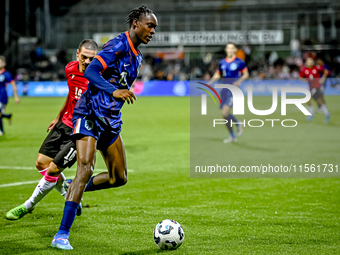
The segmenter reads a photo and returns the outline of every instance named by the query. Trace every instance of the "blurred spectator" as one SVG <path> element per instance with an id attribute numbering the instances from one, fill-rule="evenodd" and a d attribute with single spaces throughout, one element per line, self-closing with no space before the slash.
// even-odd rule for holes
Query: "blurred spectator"
<path id="1" fill-rule="evenodd" d="M 147 61 L 146 62 L 146 63 L 142 65 L 140 72 L 141 78 L 141 80 L 145 82 L 150 80 L 153 76 L 153 72 L 152 67 L 149 60 Z"/>
<path id="2" fill-rule="evenodd" d="M 266 52 L 262 58 L 257 55 L 256 59 L 251 59 L 251 46 L 247 44 L 242 46 L 238 52 L 240 57 L 244 58 L 247 62 L 248 69 L 250 74 L 249 78 L 254 80 L 269 79 L 298 79 L 300 69 L 303 65 L 303 57 L 311 54 L 314 58 L 318 58 L 319 65 L 326 65 L 333 78 L 340 77 L 340 50 L 334 46 L 331 51 L 317 51 L 308 46 L 301 52 L 299 48 L 296 53 L 298 41 L 291 40 L 291 55 L 282 59 L 276 51 Z M 146 55 L 139 73 L 138 79 L 144 82 L 155 79 L 162 80 L 175 81 L 193 79 L 200 79 L 209 80 L 219 66 L 219 59 L 223 58 L 224 51 L 210 52 L 197 56 L 197 58 L 192 58 L 192 53 L 189 60 L 183 58 L 183 50 L 180 55 L 176 56 L 167 52 L 163 52 L 163 57 L 159 57 L 159 52 L 157 53 Z M 65 49 L 61 49 L 54 54 L 49 54 L 49 56 L 45 56 L 44 51 L 40 44 L 37 44 L 35 48 L 30 54 L 31 60 L 31 65 L 17 69 L 16 81 L 60 81 L 65 80 L 64 67 L 70 60 Z M 334 45 L 338 45 L 338 41 L 333 41 Z M 164 55 L 172 57 L 165 59 Z M 305 43 L 311 43 L 308 39 Z M 191 64 L 187 65 L 188 61 Z"/>
<path id="3" fill-rule="evenodd" d="M 250 60 L 251 52 L 251 48 L 250 44 L 247 44 L 242 46 L 242 50 L 244 51 L 245 55 L 245 60 L 244 60 L 247 65 L 248 65 L 248 64 Z"/>
<path id="4" fill-rule="evenodd" d="M 299 57 L 301 56 L 300 47 L 300 41 L 297 39 L 293 39 L 290 41 L 290 45 L 291 55 L 295 57 Z"/>

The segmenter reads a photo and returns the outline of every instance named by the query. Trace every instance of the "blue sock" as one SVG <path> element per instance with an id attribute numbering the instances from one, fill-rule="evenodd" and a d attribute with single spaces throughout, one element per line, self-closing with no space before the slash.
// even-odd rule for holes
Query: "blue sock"
<path id="1" fill-rule="evenodd" d="M 2 117 L 0 117 L 0 131 L 4 132 L 3 126 Z"/>
<path id="2" fill-rule="evenodd" d="M 68 237 L 70 229 L 72 225 L 76 215 L 78 205 L 76 202 L 70 201 L 66 201 L 65 204 L 63 216 L 60 227 L 58 232 L 58 236 L 60 234 L 66 234 Z"/>
<path id="3" fill-rule="evenodd" d="M 92 191 L 94 186 L 93 181 L 93 180 L 95 176 L 92 176 L 88 184 L 86 185 L 85 192 L 90 191 Z"/>
<path id="4" fill-rule="evenodd" d="M 236 118 L 234 118 L 236 117 L 231 114 L 230 113 L 228 117 L 231 119 L 232 119 L 233 122 L 236 123 L 238 122 Z M 236 125 L 239 126 L 239 124 Z"/>
<path id="5" fill-rule="evenodd" d="M 90 180 L 85 189 L 85 192 L 100 190 L 105 189 L 112 188 L 116 186 L 113 184 L 109 184 L 111 183 L 107 182 L 101 184 L 95 185 L 93 184 L 93 180 L 95 177 L 96 176 L 92 176 Z"/>
<path id="6" fill-rule="evenodd" d="M 231 120 L 230 115 L 224 119 L 228 120 L 227 121 L 226 125 L 229 131 L 232 138 L 235 138 L 235 135 L 233 130 L 231 126 Z"/>

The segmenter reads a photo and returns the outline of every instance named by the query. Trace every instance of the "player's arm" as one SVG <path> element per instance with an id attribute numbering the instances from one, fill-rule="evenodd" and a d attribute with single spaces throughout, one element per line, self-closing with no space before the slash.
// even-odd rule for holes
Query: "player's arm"
<path id="1" fill-rule="evenodd" d="M 84 74 L 84 77 L 89 80 L 89 82 L 95 86 L 99 89 L 104 91 L 110 94 L 115 98 L 118 98 L 124 101 L 127 101 L 128 104 L 133 103 L 133 99 L 137 100 L 136 99 L 135 95 L 130 91 L 126 89 L 117 89 L 110 83 L 106 80 L 105 80 L 101 74 L 101 72 L 105 71 L 107 67 L 107 60 L 104 60 L 100 55 L 96 55 L 95 59 L 93 60 L 87 68 Z M 115 55 L 114 53 L 112 54 L 111 52 L 111 55 Z"/>
<path id="2" fill-rule="evenodd" d="M 56 118 L 50 123 L 48 127 L 47 132 L 53 129 L 54 127 L 57 123 L 62 117 L 63 113 L 64 114 L 67 102 L 69 98 L 69 93 L 68 93 L 64 102 Z"/>
<path id="3" fill-rule="evenodd" d="M 323 75 L 320 79 L 320 81 L 319 79 L 320 84 L 324 84 L 327 76 L 328 76 L 328 70 L 326 69 L 323 70 Z"/>
<path id="4" fill-rule="evenodd" d="M 212 85 L 213 83 L 217 81 L 221 78 L 220 72 L 218 69 L 214 74 L 213 76 L 208 83 L 208 85 Z"/>
<path id="5" fill-rule="evenodd" d="M 299 77 L 298 79 L 303 82 L 304 82 L 308 83 L 307 79 L 302 77 Z"/>
<path id="6" fill-rule="evenodd" d="M 249 73 L 247 67 L 245 67 L 242 71 L 242 76 L 232 84 L 236 86 L 239 87 L 242 82 L 249 78 Z"/>
<path id="7" fill-rule="evenodd" d="M 10 83 L 12 87 L 13 91 L 14 98 L 16 103 L 20 103 L 20 101 L 17 90 L 17 88 L 16 83 L 13 79 Z"/>

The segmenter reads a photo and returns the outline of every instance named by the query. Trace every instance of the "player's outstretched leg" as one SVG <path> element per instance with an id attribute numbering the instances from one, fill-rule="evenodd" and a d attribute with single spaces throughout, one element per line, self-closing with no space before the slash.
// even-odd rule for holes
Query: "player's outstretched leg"
<path id="1" fill-rule="evenodd" d="M 86 184 L 85 192 L 111 188 L 122 186 L 126 184 L 127 180 L 127 169 L 125 151 L 123 142 L 121 136 L 119 135 L 115 142 L 108 147 L 107 150 L 101 152 L 107 167 L 108 172 L 103 172 L 97 175 L 92 177 L 87 185 Z M 64 181 L 64 186 L 69 186 L 72 181 L 71 179 Z"/>
<path id="2" fill-rule="evenodd" d="M 232 123 L 232 118 L 230 116 L 230 110 L 231 108 L 227 105 L 223 105 L 222 110 L 222 116 L 226 119 L 227 123 L 226 122 L 227 130 L 228 128 L 230 134 L 229 138 L 223 140 L 224 144 L 225 143 L 237 142 L 237 139 L 232 128 L 231 121 Z"/>
<path id="3" fill-rule="evenodd" d="M 317 97 L 316 101 L 320 107 L 319 107 L 321 111 L 325 116 L 325 123 L 328 123 L 330 119 L 331 115 L 331 114 L 328 110 L 322 93 L 320 93 L 318 99 Z"/>
<path id="4" fill-rule="evenodd" d="M 309 122 L 314 118 L 314 107 L 311 102 L 311 99 L 308 103 L 307 101 L 307 108 L 310 113 L 311 113 L 311 115 L 307 116 L 306 121 Z"/>
<path id="5" fill-rule="evenodd" d="M 6 213 L 6 219 L 11 220 L 17 220 L 21 218 L 27 214 L 32 212 L 34 208 L 28 209 L 25 206 L 25 204 L 22 204 L 12 209 Z"/>
<path id="6" fill-rule="evenodd" d="M 0 112 L 0 135 L 1 137 L 4 133 L 4 131 L 2 119 L 2 115 Z"/>
<path id="7" fill-rule="evenodd" d="M 234 122 L 232 123 L 237 125 L 237 135 L 238 137 L 242 136 L 243 132 L 243 125 L 240 123 L 238 121 L 234 115 L 233 114 L 229 114 L 229 118 Z"/>
<path id="8" fill-rule="evenodd" d="M 10 220 L 18 220 L 24 216 L 28 213 L 32 212 L 34 208 L 51 190 L 55 187 L 57 182 L 62 182 L 65 177 L 59 173 L 63 170 L 62 169 L 58 169 L 56 165 L 52 161 L 47 169 L 39 171 L 43 176 L 43 177 L 39 182 L 32 194 L 30 198 L 23 204 L 19 206 L 12 209 L 6 213 L 6 218 Z M 49 170 L 55 172 L 57 176 L 52 176 L 48 174 Z M 38 163 L 37 166 L 39 169 Z"/>
<path id="9" fill-rule="evenodd" d="M 96 139 L 90 136 L 86 136 L 81 139 L 77 141 L 77 173 L 75 178 L 71 184 L 68 189 L 67 196 L 65 204 L 63 216 L 58 233 L 54 237 L 52 241 L 51 246 L 55 248 L 68 250 L 73 249 L 69 242 L 69 235 L 70 229 L 74 221 L 77 212 L 77 208 L 80 202 L 86 185 L 89 181 L 93 172 L 95 162 L 96 150 L 96 146 L 97 142 Z"/>

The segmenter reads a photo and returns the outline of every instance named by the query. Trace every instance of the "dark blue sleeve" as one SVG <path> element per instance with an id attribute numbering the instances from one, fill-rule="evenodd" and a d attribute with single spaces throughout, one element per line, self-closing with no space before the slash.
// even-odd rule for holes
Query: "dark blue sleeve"
<path id="1" fill-rule="evenodd" d="M 90 64 L 86 69 L 84 75 L 85 78 L 89 80 L 89 82 L 99 89 L 105 91 L 110 94 L 112 94 L 116 89 L 113 85 L 106 80 L 105 80 L 101 74 L 101 72 L 103 68 L 102 64 L 95 57 L 92 62 Z"/>
<path id="2" fill-rule="evenodd" d="M 6 82 L 10 83 L 13 79 L 11 73 L 10 74 L 7 70 L 5 74 Z"/>
<path id="3" fill-rule="evenodd" d="M 244 61 L 240 61 L 239 68 L 242 73 L 245 69 L 246 67 L 247 69 L 247 67 Z"/>

